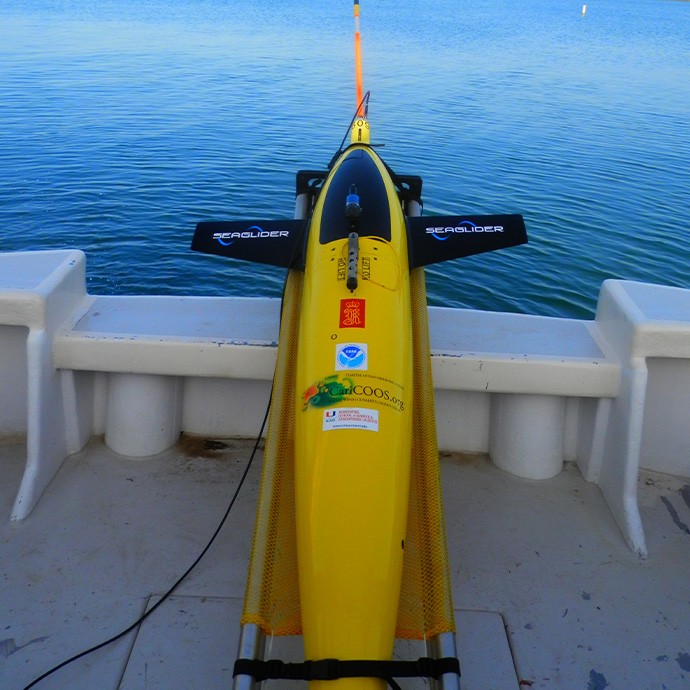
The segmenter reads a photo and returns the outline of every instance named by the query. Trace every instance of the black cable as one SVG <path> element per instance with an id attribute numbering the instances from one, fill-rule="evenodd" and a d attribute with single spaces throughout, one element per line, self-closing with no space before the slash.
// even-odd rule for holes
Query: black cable
<path id="1" fill-rule="evenodd" d="M 260 430 L 258 434 L 251 454 L 234 494 L 223 517 L 210 540 L 194 562 L 161 598 L 158 602 L 149 609 L 138 619 L 124 630 L 112 637 L 60 663 L 32 681 L 23 690 L 29 690 L 46 678 L 64 667 L 122 638 L 144 622 L 158 607 L 167 600 L 198 564 L 211 547 L 226 521 L 234 505 L 248 474 L 261 441 L 268 418 L 270 409 L 270 397 Z"/>
<path id="2" fill-rule="evenodd" d="M 251 467 L 262 438 L 269 416 L 273 391 L 273 384 L 261 426 L 248 461 L 232 498 L 224 515 L 214 533 L 205 547 L 193 563 L 178 579 L 162 597 L 159 601 L 143 614 L 133 623 L 121 632 L 110 638 L 63 661 L 30 682 L 23 690 L 29 690 L 43 680 L 64 667 L 120 639 L 140 625 L 163 603 L 168 599 L 198 564 L 213 544 L 225 523 L 234 505 Z M 285 276 L 280 304 L 280 323 L 282 328 L 282 319 L 285 295 L 289 273 L 289 269 Z M 369 92 L 367 92 L 362 102 L 368 104 Z"/>

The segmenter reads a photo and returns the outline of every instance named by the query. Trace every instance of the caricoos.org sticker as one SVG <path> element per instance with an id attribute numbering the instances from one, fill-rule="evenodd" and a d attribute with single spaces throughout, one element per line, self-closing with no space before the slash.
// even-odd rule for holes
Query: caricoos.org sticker
<path id="1" fill-rule="evenodd" d="M 367 370 L 368 366 L 368 351 L 367 344 L 361 343 L 348 343 L 346 344 L 340 344 L 336 345 L 336 353 L 335 370 Z"/>
<path id="2" fill-rule="evenodd" d="M 379 414 L 377 410 L 362 408 L 337 408 L 324 410 L 323 423 L 323 431 L 342 429 L 360 429 L 378 432 L 379 428 Z"/>
<path id="3" fill-rule="evenodd" d="M 334 374 L 325 377 L 307 388 L 302 395 L 302 409 L 306 410 L 310 408 L 330 408 L 338 403 L 345 402 L 352 404 L 362 403 L 380 405 L 393 408 L 402 413 L 405 408 L 405 404 L 402 398 L 402 386 L 384 378 L 360 373 L 355 371 L 341 378 L 341 374 Z M 398 387 L 400 392 L 392 389 Z"/>

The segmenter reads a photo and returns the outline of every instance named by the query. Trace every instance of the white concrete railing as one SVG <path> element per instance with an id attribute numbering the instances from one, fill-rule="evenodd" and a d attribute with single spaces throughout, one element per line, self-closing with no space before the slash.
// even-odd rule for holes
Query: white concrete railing
<path id="1" fill-rule="evenodd" d="M 12 516 L 19 520 L 28 514 L 66 455 L 79 451 L 93 434 L 105 433 L 106 443 L 116 452 L 140 457 L 160 452 L 176 441 L 181 431 L 214 436 L 255 435 L 268 399 L 277 346 L 279 303 L 276 299 L 180 297 L 95 297 L 85 291 L 85 256 L 79 251 L 0 254 L 0 343 L 13 360 L 0 363 L 6 384 L 0 386 L 5 411 L 0 418 L 0 433 L 21 432 L 24 422 L 27 436 L 27 465 Z M 690 291 L 621 281 L 607 281 L 603 286 L 596 320 L 588 321 L 465 310 L 430 308 L 430 330 L 439 441 L 442 450 L 488 452 L 498 466 L 526 478 L 547 478 L 559 472 L 564 460 L 576 460 L 586 478 L 599 484 L 628 542 L 640 556 L 646 553 L 636 497 L 636 480 L 640 459 L 664 458 L 663 470 L 690 477 L 687 457 L 682 453 L 690 424 Z M 685 405 L 665 404 L 667 383 L 676 397 L 685 395 Z M 677 422 L 669 434 L 667 419 Z"/>

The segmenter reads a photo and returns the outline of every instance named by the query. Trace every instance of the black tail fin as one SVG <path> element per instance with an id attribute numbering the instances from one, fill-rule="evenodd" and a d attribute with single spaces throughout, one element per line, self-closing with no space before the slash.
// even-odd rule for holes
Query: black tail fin
<path id="1" fill-rule="evenodd" d="M 454 216 L 432 216 L 408 218 L 410 258 L 410 267 L 414 268 L 434 263 L 523 244 L 528 241 L 523 217 L 517 214 L 498 215 Z"/>
<path id="2" fill-rule="evenodd" d="M 307 221 L 301 220 L 262 220 L 260 221 L 215 221 L 201 222 L 197 224 L 191 246 L 192 250 L 233 258 L 283 267 L 304 268 L 303 246 Z"/>

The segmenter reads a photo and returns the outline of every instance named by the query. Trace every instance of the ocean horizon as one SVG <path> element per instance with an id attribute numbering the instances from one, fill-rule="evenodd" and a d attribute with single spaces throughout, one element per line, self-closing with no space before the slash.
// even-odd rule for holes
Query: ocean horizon
<path id="1" fill-rule="evenodd" d="M 8 0 L 0 9 L 0 251 L 78 248 L 87 254 L 87 287 L 93 294 L 281 295 L 283 271 L 194 253 L 188 249 L 197 220 L 292 217 L 296 171 L 325 168 L 344 136 L 355 108 L 352 2 L 179 0 L 62 0 Z M 423 177 L 424 214 L 523 213 L 529 237 L 527 245 L 427 268 L 429 304 L 591 319 L 601 282 L 612 277 L 690 288 L 688 240 L 690 193 L 690 3 L 678 0 L 595 0 L 586 4 L 564 0 L 492 0 L 479 4 L 461 0 L 387 3 L 362 1 L 362 34 L 365 88 L 371 91 L 370 116 L 373 142 L 384 145 L 379 152 L 395 172 Z"/>

